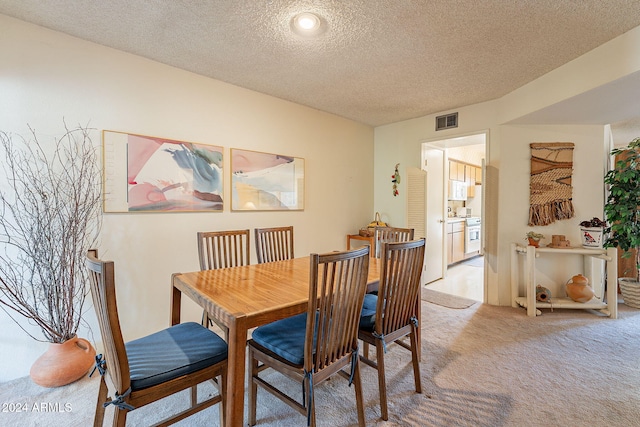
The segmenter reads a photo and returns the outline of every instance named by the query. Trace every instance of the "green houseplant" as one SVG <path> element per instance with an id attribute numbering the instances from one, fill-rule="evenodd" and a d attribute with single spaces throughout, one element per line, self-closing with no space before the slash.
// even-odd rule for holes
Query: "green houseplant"
<path id="1" fill-rule="evenodd" d="M 609 225 L 604 232 L 609 234 L 604 243 L 604 247 L 618 247 L 624 251 L 623 257 L 635 256 L 636 278 L 619 278 L 619 285 L 625 304 L 635 307 L 640 308 L 640 247 L 640 138 L 635 138 L 625 147 L 613 149 L 610 154 L 617 157 L 614 168 L 605 174 L 604 183 L 609 187 L 609 193 L 604 208 L 606 219 Z"/>
<path id="2" fill-rule="evenodd" d="M 43 379 L 40 373 L 34 374 L 34 368 L 42 359 L 52 366 L 48 358 L 42 358 L 58 345 L 91 354 L 93 360 L 95 353 L 89 342 L 76 336 L 83 314 L 83 307 L 88 291 L 88 273 L 85 267 L 85 254 L 96 242 L 100 227 L 101 203 L 101 173 L 96 152 L 86 128 L 80 127 L 69 130 L 66 125 L 64 135 L 50 143 L 40 143 L 33 128 L 29 139 L 0 132 L 0 234 L 0 307 L 33 339 L 50 343 L 49 351 L 36 361 L 31 370 L 32 379 L 38 384 L 49 387 L 61 385 L 66 381 L 59 367 L 51 369 L 56 377 L 52 380 Z M 45 339 L 38 339 L 27 325 L 38 327 Z M 26 318 L 27 324 L 19 322 L 18 318 Z"/>
<path id="3" fill-rule="evenodd" d="M 528 240 L 529 245 L 532 246 L 538 247 L 539 245 L 540 240 L 544 238 L 543 234 L 532 231 L 528 231 L 526 235 L 525 240 Z"/>

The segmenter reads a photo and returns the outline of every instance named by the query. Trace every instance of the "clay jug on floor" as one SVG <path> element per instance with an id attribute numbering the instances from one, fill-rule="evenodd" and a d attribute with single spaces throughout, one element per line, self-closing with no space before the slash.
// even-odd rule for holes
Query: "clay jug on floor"
<path id="1" fill-rule="evenodd" d="M 566 284 L 566 290 L 567 296 L 576 302 L 584 303 L 590 301 L 595 295 L 594 290 L 587 284 L 589 283 L 587 278 L 581 274 L 577 274 L 570 279 Z"/>
<path id="2" fill-rule="evenodd" d="M 60 344 L 56 343 L 50 343 L 48 350 L 37 359 L 32 366 L 30 371 L 30 375 L 33 381 L 37 384 L 44 387 L 57 387 L 72 383 L 85 375 L 94 364 L 96 351 L 86 339 L 80 338 L 74 337 Z"/>

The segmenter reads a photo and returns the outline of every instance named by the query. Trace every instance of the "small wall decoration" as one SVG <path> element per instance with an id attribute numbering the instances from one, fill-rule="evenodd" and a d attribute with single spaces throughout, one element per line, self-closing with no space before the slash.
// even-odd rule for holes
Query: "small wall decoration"
<path id="1" fill-rule="evenodd" d="M 399 166 L 399 163 L 395 165 L 395 171 L 393 175 L 392 176 L 392 181 L 393 185 L 392 187 L 393 193 L 393 197 L 398 196 L 399 192 L 398 189 L 398 185 L 400 182 L 400 175 L 398 170 Z"/>
<path id="2" fill-rule="evenodd" d="M 104 188 L 104 212 L 148 212 L 223 211 L 223 147 L 104 130 L 103 134 Z"/>
<path id="3" fill-rule="evenodd" d="M 547 247 L 554 248 L 570 248 L 571 246 L 570 241 L 566 239 L 566 235 L 552 235 L 552 243 L 547 245 Z"/>
<path id="4" fill-rule="evenodd" d="M 231 211 L 279 210 L 304 210 L 304 182 L 305 170 L 304 159 L 288 156 L 236 149 L 231 149 Z"/>
<path id="5" fill-rule="evenodd" d="M 547 225 L 559 220 L 568 219 L 574 217 L 574 211 L 572 203 L 572 160 L 574 144 L 569 142 L 556 142 L 554 143 L 531 143 L 531 169 L 529 225 Z"/>

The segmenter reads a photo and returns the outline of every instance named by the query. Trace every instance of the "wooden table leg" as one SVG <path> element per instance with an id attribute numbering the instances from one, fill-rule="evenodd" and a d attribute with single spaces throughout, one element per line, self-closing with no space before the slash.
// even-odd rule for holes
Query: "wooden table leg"
<path id="1" fill-rule="evenodd" d="M 172 326 L 180 323 L 181 311 L 181 291 L 173 285 L 175 276 L 180 275 L 177 273 L 172 275 L 172 285 L 171 302 L 170 323 Z"/>
<path id="2" fill-rule="evenodd" d="M 247 331 L 246 318 L 237 318 L 229 325 L 228 358 L 227 393 L 227 404 L 226 409 L 227 425 L 232 426 L 243 426 L 244 418 L 245 370 Z"/>

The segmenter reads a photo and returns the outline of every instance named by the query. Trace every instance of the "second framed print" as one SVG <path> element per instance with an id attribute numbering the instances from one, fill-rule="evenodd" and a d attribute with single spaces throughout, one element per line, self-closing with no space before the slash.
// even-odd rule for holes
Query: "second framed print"
<path id="1" fill-rule="evenodd" d="M 237 149 L 231 149 L 231 211 L 304 210 L 305 167 L 304 159 L 290 156 Z"/>

